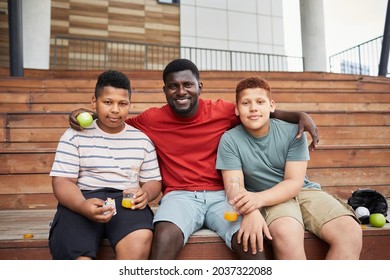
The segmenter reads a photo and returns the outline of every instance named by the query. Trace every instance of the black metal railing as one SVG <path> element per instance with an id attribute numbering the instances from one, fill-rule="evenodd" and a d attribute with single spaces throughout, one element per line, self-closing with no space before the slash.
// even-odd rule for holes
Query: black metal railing
<path id="1" fill-rule="evenodd" d="M 162 70 L 168 62 L 176 58 L 187 58 L 196 63 L 200 70 L 218 70 L 241 71 L 284 71 L 299 72 L 303 71 L 303 58 L 280 55 L 246 52 L 212 49 L 203 48 L 185 47 L 138 43 L 114 40 L 91 38 L 82 38 L 66 36 L 56 36 L 54 43 L 54 54 L 51 67 L 55 70 L 102 70 L 106 69 L 129 70 Z"/>
<path id="2" fill-rule="evenodd" d="M 378 76 L 380 57 L 382 45 L 383 36 L 380 36 L 351 48 L 333 55 L 329 57 L 330 72 L 336 73 L 353 74 L 376 76 Z M 387 73 L 390 73 L 389 66 Z"/>

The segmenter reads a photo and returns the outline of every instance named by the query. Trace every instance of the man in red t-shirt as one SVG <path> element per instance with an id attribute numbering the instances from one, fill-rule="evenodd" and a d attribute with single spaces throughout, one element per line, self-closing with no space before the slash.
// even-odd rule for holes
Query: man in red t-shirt
<path id="1" fill-rule="evenodd" d="M 137 116 L 126 120 L 127 123 L 141 130 L 152 140 L 156 147 L 163 183 L 163 197 L 154 219 L 155 231 L 150 259 L 175 259 L 191 234 L 205 226 L 214 231 L 226 241 L 226 245 L 231 249 L 231 235 L 234 239 L 240 226 L 239 222 L 232 223 L 224 220 L 223 215 L 226 205 L 224 188 L 221 174 L 215 168 L 217 150 L 220 138 L 225 131 L 238 124 L 239 120 L 234 111 L 234 103 L 222 100 L 212 101 L 199 98 L 203 88 L 196 65 L 187 59 L 176 59 L 169 63 L 164 70 L 163 75 L 164 84 L 163 89 L 166 96 L 167 104 L 159 108 L 150 108 Z M 311 118 L 306 113 L 286 112 L 278 110 L 271 116 L 291 122 L 299 123 L 301 129 L 296 137 L 300 137 L 305 129 L 311 134 L 313 141 L 309 148 L 314 150 L 318 142 L 317 128 Z M 80 129 L 75 117 L 85 109 L 74 110 L 70 118 L 71 126 L 76 129 Z M 237 254 L 247 254 L 242 251 Z M 258 252 L 258 258 L 263 257 Z"/>

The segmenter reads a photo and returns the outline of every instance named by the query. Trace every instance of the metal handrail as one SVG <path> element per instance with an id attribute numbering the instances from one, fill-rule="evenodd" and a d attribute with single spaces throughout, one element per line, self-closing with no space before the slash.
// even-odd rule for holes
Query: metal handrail
<path id="1" fill-rule="evenodd" d="M 380 36 L 371 40 L 370 40 L 348 49 L 335 54 L 329 57 L 330 72 L 336 73 L 353 74 L 376 76 L 378 75 L 380 56 L 382 45 L 383 36 Z M 387 72 L 390 73 L 389 69 Z"/>
<path id="2" fill-rule="evenodd" d="M 152 44 L 97 38 L 84 38 L 60 35 L 55 37 L 54 44 L 54 54 L 52 68 L 55 70 L 103 70 L 107 69 L 128 70 L 162 70 L 168 62 L 176 58 L 188 58 L 198 65 L 199 70 L 218 70 L 241 71 L 282 71 L 299 72 L 303 71 L 303 58 L 272 54 L 215 49 L 189 47 Z"/>

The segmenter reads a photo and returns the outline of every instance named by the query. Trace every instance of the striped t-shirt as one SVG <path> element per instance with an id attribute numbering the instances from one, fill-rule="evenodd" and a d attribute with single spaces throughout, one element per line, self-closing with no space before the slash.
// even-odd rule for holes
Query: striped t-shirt
<path id="1" fill-rule="evenodd" d="M 92 125 L 82 131 L 78 131 L 71 129 L 66 130 L 60 139 L 56 153 L 50 176 L 55 177 L 60 177 L 77 178 L 77 184 L 81 190 L 94 190 L 102 188 L 111 188 L 122 190 L 131 187 L 136 187 L 129 185 L 129 176 L 139 178 L 139 182 L 146 182 L 152 180 L 161 180 L 160 172 L 154 145 L 148 137 L 141 131 L 131 126 L 126 124 L 124 129 L 120 133 L 114 134 L 109 134 L 101 130 L 94 121 Z"/>

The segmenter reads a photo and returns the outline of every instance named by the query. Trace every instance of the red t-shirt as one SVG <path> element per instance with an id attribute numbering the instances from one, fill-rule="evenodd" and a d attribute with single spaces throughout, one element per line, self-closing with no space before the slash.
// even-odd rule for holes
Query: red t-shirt
<path id="1" fill-rule="evenodd" d="M 186 190 L 190 191 L 211 190 L 223 190 L 223 184 L 220 172 L 216 170 L 215 166 L 217 150 L 220 138 L 225 131 L 231 128 L 239 123 L 239 119 L 234 113 L 234 103 L 223 100 L 216 101 L 199 99 L 199 106 L 197 114 L 190 118 L 182 118 L 177 116 L 168 105 L 158 108 L 150 108 L 139 115 L 133 118 L 125 120 L 127 123 L 143 131 L 154 143 L 157 151 L 163 183 L 163 190 L 164 194 L 174 190 Z"/>

